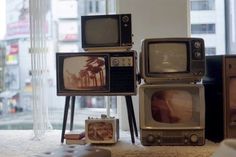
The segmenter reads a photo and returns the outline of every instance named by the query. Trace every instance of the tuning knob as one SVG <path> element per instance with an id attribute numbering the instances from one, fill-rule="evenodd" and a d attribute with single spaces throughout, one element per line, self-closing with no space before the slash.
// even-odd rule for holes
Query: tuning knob
<path id="1" fill-rule="evenodd" d="M 195 49 L 196 48 L 200 48 L 201 47 L 201 43 L 198 41 L 197 40 L 194 44 Z"/>
<path id="2" fill-rule="evenodd" d="M 123 16 L 122 19 L 123 22 L 126 23 L 129 21 L 129 17 L 127 16 Z"/>
<path id="3" fill-rule="evenodd" d="M 190 141 L 193 143 L 197 143 L 198 141 L 198 135 L 194 134 L 193 133 L 190 137 Z"/>
<path id="4" fill-rule="evenodd" d="M 148 135 L 146 138 L 147 142 L 150 143 L 154 143 L 155 141 L 155 136 L 152 135 Z"/>

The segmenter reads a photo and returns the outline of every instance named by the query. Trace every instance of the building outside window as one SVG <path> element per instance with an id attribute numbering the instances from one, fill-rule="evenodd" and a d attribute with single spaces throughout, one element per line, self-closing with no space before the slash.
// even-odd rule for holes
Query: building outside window
<path id="1" fill-rule="evenodd" d="M 191 9 L 192 11 L 197 10 L 197 11 L 204 10 L 215 10 L 215 0 L 191 0 Z"/>
<path id="2" fill-rule="evenodd" d="M 7 20 L 5 26 L 0 26 L 7 28 L 4 37 L 0 41 L 0 107 L 0 129 L 33 129 L 32 112 L 33 108 L 32 103 L 31 65 L 31 54 L 29 53 L 30 43 L 29 18 L 29 0 L 15 0 L 6 3 L 6 11 L 5 15 Z M 46 20 L 47 24 L 46 26 L 48 31 L 46 37 L 50 60 L 48 63 L 48 67 L 49 74 L 47 77 L 47 82 L 50 98 L 47 103 L 49 111 L 49 119 L 54 129 L 61 129 L 62 127 L 64 106 L 65 102 L 65 97 L 58 97 L 56 94 L 55 52 L 77 52 L 82 51 L 80 40 L 80 15 L 101 14 L 105 14 L 109 8 L 114 8 L 114 1 L 109 1 L 109 6 L 106 6 L 105 0 L 72 0 L 68 1 L 60 0 L 52 0 L 49 4 Z M 75 103 L 75 118 L 74 123 L 75 128 L 84 128 L 84 120 L 88 118 L 88 116 L 99 117 L 106 112 L 106 102 L 104 96 L 77 96 Z M 115 96 L 109 97 L 111 104 L 111 115 L 116 117 L 117 100 Z M 4 6 L 1 4 L 0 8 Z"/>
<path id="3" fill-rule="evenodd" d="M 85 14 L 89 15 L 94 14 L 105 14 L 106 12 L 106 1 L 104 0 L 85 0 L 84 2 L 86 7 L 85 12 Z"/>
<path id="4" fill-rule="evenodd" d="M 226 28 L 227 22 L 225 18 L 226 16 L 225 11 L 225 5 L 226 7 L 225 1 L 219 0 L 190 0 L 190 5 L 191 9 L 190 14 L 191 32 L 191 36 L 194 37 L 199 37 L 204 39 L 206 48 L 210 47 L 214 47 L 216 52 L 216 54 L 225 54 L 226 52 L 226 39 L 225 41 L 226 33 Z"/>
<path id="5" fill-rule="evenodd" d="M 215 24 L 192 24 L 191 27 L 191 33 L 194 34 L 214 34 L 216 33 L 215 28 Z"/>
<path id="6" fill-rule="evenodd" d="M 205 54 L 208 55 L 216 55 L 216 48 L 214 47 L 206 47 L 205 50 Z"/>

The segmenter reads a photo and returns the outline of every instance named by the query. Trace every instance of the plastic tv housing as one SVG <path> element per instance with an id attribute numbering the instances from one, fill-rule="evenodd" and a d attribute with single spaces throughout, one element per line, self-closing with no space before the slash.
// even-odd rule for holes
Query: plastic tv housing
<path id="1" fill-rule="evenodd" d="M 139 87 L 140 119 L 140 133 L 141 143 L 144 145 L 204 145 L 205 141 L 205 136 L 204 132 L 205 124 L 205 111 L 204 94 L 204 90 L 203 85 L 199 84 L 163 84 L 157 85 L 149 84 L 145 84 Z"/>
<path id="2" fill-rule="evenodd" d="M 142 51 L 140 57 L 140 70 L 141 76 L 147 84 L 148 83 L 173 82 L 186 82 L 184 83 L 193 82 L 198 82 L 204 76 L 205 72 L 205 51 L 204 40 L 200 38 L 154 38 L 152 39 L 146 39 L 142 41 Z"/>
<path id="3" fill-rule="evenodd" d="M 82 44 L 82 48 L 87 51 L 98 51 L 102 49 L 109 49 L 115 51 L 123 50 L 127 50 L 131 48 L 133 43 L 132 42 L 132 25 L 131 14 L 112 14 L 108 15 L 99 15 L 81 16 L 81 24 Z"/>

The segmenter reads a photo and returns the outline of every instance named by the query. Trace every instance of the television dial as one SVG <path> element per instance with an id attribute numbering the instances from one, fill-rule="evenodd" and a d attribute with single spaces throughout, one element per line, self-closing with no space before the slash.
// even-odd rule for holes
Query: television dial
<path id="1" fill-rule="evenodd" d="M 112 62 L 113 66 L 118 66 L 119 64 L 119 60 L 117 59 L 113 59 Z"/>
<path id="2" fill-rule="evenodd" d="M 201 52 L 197 51 L 195 51 L 194 54 L 194 58 L 197 59 L 201 59 Z"/>
<path id="3" fill-rule="evenodd" d="M 190 141 L 193 143 L 197 143 L 198 141 L 198 135 L 194 134 L 193 133 L 190 137 Z"/>
<path id="4" fill-rule="evenodd" d="M 127 22 L 129 21 L 129 17 L 127 16 L 123 16 L 122 19 L 122 21 L 126 23 Z"/>
<path id="5" fill-rule="evenodd" d="M 197 40 L 194 44 L 194 47 L 198 49 L 199 48 L 201 47 L 201 43 L 198 41 Z"/>
<path id="6" fill-rule="evenodd" d="M 154 143 L 155 141 L 155 136 L 153 135 L 148 135 L 146 139 L 148 143 Z"/>

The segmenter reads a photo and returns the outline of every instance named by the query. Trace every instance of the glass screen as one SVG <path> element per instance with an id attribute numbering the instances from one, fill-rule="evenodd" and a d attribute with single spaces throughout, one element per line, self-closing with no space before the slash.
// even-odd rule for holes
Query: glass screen
<path id="1" fill-rule="evenodd" d="M 150 44 L 149 45 L 149 72 L 154 73 L 180 72 L 184 72 L 187 71 L 187 47 L 185 43 L 152 43 Z"/>
<path id="2" fill-rule="evenodd" d="M 119 42 L 119 32 L 118 23 L 117 19 L 111 18 L 98 18 L 100 19 L 96 19 L 88 20 L 86 21 L 85 30 L 85 34 L 86 44 L 115 44 Z"/>
<path id="3" fill-rule="evenodd" d="M 95 122 L 97 123 L 93 122 L 95 123 L 89 123 L 88 126 L 88 137 L 90 140 L 99 141 L 103 141 L 112 140 L 113 136 L 113 127 L 111 123 L 107 122 Z"/>
<path id="4" fill-rule="evenodd" d="M 193 104 L 193 100 L 192 95 L 188 91 L 182 90 L 164 90 L 162 91 L 158 91 L 153 93 L 151 97 L 151 108 L 152 118 L 156 121 L 162 123 L 191 123 L 193 120 L 193 111 L 194 109 Z"/>
<path id="5" fill-rule="evenodd" d="M 65 89 L 76 90 L 104 90 L 107 82 L 106 81 L 105 57 L 101 57 L 91 56 L 92 57 L 84 56 L 79 56 L 75 57 L 71 57 L 65 58 L 64 62 L 63 73 L 64 83 Z"/>
<path id="6" fill-rule="evenodd" d="M 229 88 L 229 97 L 230 101 L 229 99 L 230 105 L 229 103 L 230 109 L 230 122 L 232 123 L 236 123 L 236 78 L 232 78 L 230 79 Z"/>

